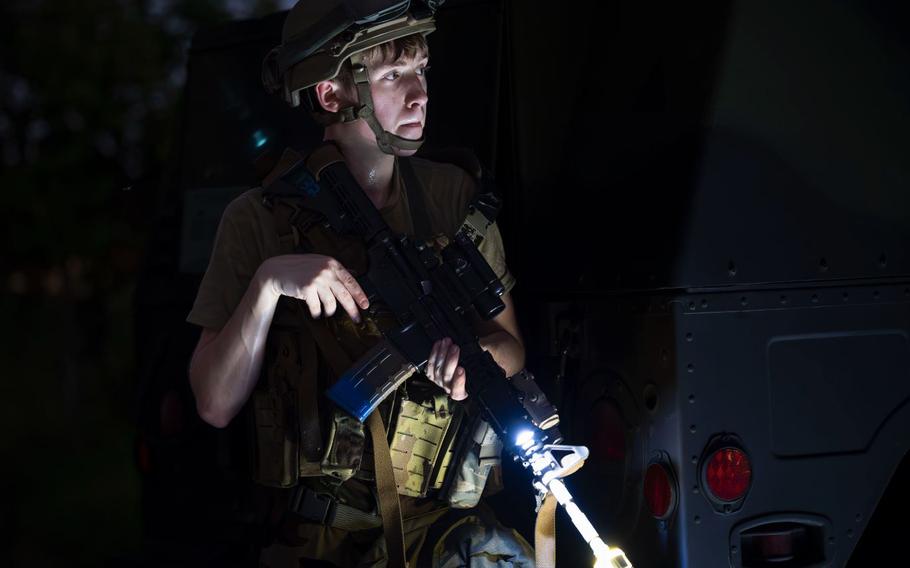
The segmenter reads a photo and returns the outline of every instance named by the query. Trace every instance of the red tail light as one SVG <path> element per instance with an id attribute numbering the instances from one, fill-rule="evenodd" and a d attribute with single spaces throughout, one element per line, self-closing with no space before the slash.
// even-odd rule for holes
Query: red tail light
<path id="1" fill-rule="evenodd" d="M 742 450 L 732 447 L 724 447 L 715 451 L 705 463 L 705 481 L 708 489 L 713 496 L 719 500 L 727 502 L 732 502 L 743 498 L 750 487 L 752 474 L 750 461 L 747 455 Z"/>
<path id="2" fill-rule="evenodd" d="M 644 493 L 647 504 L 653 516 L 658 519 L 666 519 L 674 512 L 677 500 L 675 482 L 670 472 L 665 465 L 659 462 L 652 462 L 647 469 L 644 481 Z"/>

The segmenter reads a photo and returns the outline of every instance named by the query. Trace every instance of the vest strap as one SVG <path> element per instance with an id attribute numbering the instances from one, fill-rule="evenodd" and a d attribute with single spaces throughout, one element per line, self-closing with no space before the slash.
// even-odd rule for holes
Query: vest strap
<path id="1" fill-rule="evenodd" d="M 382 523 L 381 519 L 377 514 L 364 511 L 337 501 L 334 497 L 328 494 L 321 493 L 303 485 L 299 485 L 291 491 L 288 507 L 288 511 L 307 522 L 322 524 L 348 531 L 356 531 L 379 527 Z"/>

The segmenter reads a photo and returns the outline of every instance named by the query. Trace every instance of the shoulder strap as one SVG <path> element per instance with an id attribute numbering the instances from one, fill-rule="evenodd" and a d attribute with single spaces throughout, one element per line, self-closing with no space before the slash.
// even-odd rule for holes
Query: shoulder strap
<path id="1" fill-rule="evenodd" d="M 416 242 L 427 240 L 432 237 L 425 199 L 422 186 L 417 177 L 410 159 L 405 157 L 398 157 L 401 174 L 405 185 L 405 192 L 407 196 L 409 209 L 415 232 L 414 237 Z"/>

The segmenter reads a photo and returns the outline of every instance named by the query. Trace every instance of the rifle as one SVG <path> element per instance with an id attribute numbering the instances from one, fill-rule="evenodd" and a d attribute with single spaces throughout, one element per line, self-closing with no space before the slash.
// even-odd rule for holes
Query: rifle
<path id="1" fill-rule="evenodd" d="M 274 194 L 303 197 L 305 206 L 319 213 L 336 232 L 360 236 L 367 247 L 368 270 L 357 278 L 373 306 L 381 304 L 395 315 L 397 327 L 382 330 L 384 339 L 373 347 L 327 391 L 330 399 L 362 421 L 409 376 L 425 369 L 433 343 L 448 336 L 460 347 L 459 364 L 466 370 L 466 389 L 515 460 L 532 472 L 538 511 L 550 493 L 567 512 L 598 560 L 596 566 L 633 567 L 620 549 L 607 546 L 572 497 L 561 478 L 575 471 L 589 455 L 587 447 L 563 445 L 557 426 L 559 416 L 526 370 L 509 379 L 490 354 L 481 348 L 470 321 L 471 312 L 490 320 L 503 310 L 503 286 L 475 246 L 498 209 L 498 202 L 492 194 L 482 195 L 472 204 L 468 221 L 438 254 L 424 243 L 393 233 L 351 174 L 336 146 L 327 143 L 283 174 L 268 190 Z"/>

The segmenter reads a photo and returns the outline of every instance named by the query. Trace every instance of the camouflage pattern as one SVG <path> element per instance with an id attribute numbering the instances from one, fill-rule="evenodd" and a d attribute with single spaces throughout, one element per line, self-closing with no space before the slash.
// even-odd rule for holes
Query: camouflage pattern
<path id="1" fill-rule="evenodd" d="M 391 439 L 390 448 L 394 473 L 399 494 L 414 497 L 424 497 L 429 489 L 437 489 L 441 486 L 448 467 L 448 459 L 451 459 L 450 444 L 445 444 L 450 428 L 457 429 L 459 420 L 453 421 L 452 403 L 445 392 L 437 392 L 423 402 L 406 399 L 402 399 Z"/>
<path id="2" fill-rule="evenodd" d="M 459 520 L 443 534 L 442 538 L 435 544 L 432 557 L 432 568 L 462 568 L 468 566 L 472 568 L 535 568 L 535 556 L 533 548 L 516 530 L 505 527 L 493 519 L 483 519 L 476 515 L 470 515 Z"/>
<path id="3" fill-rule="evenodd" d="M 491 472 L 493 468 L 501 464 L 501 457 L 502 443 L 492 428 L 485 420 L 478 418 L 473 431 L 473 441 L 458 463 L 457 469 L 453 472 L 455 476 L 451 484 L 447 498 L 449 505 L 455 508 L 471 508 L 477 505 L 484 490 Z"/>
<path id="4" fill-rule="evenodd" d="M 328 438 L 328 448 L 320 466 L 322 472 L 340 481 L 345 481 L 351 478 L 360 468 L 363 456 L 366 440 L 364 424 L 342 410 L 335 408 Z"/>

